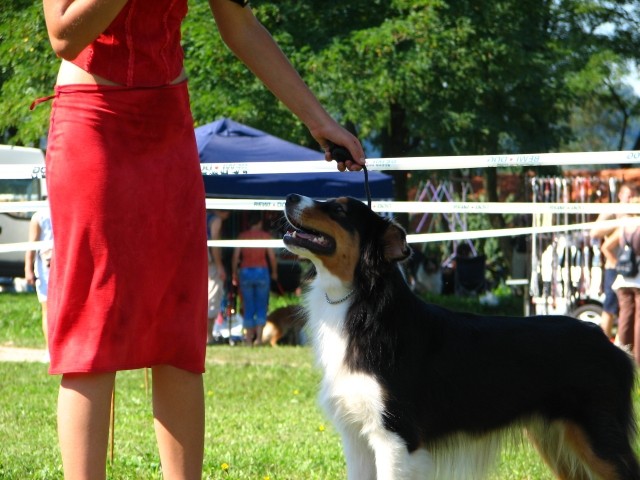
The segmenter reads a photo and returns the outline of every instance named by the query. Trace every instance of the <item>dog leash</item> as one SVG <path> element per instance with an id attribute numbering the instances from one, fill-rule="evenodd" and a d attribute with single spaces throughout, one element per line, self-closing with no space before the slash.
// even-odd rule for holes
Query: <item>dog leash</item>
<path id="1" fill-rule="evenodd" d="M 341 162 L 343 163 L 349 160 L 353 161 L 354 160 L 352 156 L 348 150 L 344 147 L 340 146 L 330 143 L 329 150 L 333 159 L 337 162 Z M 368 206 L 371 208 L 372 202 L 369 181 L 368 171 L 366 166 L 362 164 L 362 168 L 364 173 L 364 182 L 365 192 L 367 199 Z"/>

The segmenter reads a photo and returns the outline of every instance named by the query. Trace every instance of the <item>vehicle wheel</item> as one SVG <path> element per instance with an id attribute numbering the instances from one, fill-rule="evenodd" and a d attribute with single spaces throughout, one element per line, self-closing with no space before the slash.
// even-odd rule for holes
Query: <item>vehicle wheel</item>
<path id="1" fill-rule="evenodd" d="M 570 315 L 575 318 L 584 321 L 590 322 L 595 324 L 600 325 L 602 320 L 602 306 L 595 304 L 586 304 L 579 307 L 572 311 Z"/>

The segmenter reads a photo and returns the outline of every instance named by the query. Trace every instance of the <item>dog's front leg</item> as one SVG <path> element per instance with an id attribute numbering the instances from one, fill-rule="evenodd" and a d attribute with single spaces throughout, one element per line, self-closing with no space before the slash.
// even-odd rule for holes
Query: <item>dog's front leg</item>
<path id="1" fill-rule="evenodd" d="M 348 480 L 376 480 L 376 470 L 374 453 L 362 435 L 356 431 L 349 431 L 348 429 L 340 432 L 342 440 L 347 469 L 347 476 Z"/>
<path id="2" fill-rule="evenodd" d="M 432 460 L 426 450 L 418 450 L 412 453 L 408 451 L 406 444 L 401 437 L 394 433 L 387 430 L 383 430 L 371 436 L 370 440 L 375 454 L 376 474 L 376 480 L 430 480 L 434 478 L 434 472 Z"/>

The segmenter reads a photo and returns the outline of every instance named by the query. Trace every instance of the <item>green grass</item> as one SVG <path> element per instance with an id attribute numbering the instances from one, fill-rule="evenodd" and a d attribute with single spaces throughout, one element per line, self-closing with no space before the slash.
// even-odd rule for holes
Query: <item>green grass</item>
<path id="1" fill-rule="evenodd" d="M 206 447 L 203 479 L 261 480 L 336 480 L 345 478 L 345 468 L 339 439 L 334 429 L 324 418 L 316 403 L 319 373 L 314 367 L 310 348 L 292 347 L 250 349 L 243 347 L 216 346 L 208 348 L 207 371 L 204 376 L 206 399 Z M 56 429 L 56 401 L 59 378 L 47 374 L 45 365 L 33 363 L 0 363 L 0 480 L 62 479 Z M 144 370 L 118 372 L 116 387 L 115 459 L 108 469 L 109 479 L 160 479 L 161 475 L 153 430 L 150 398 L 147 393 Z M 10 295 L 2 293 L 0 297 L 0 345 L 43 346 L 39 324 L 39 307 L 34 295 L 26 294 Z M 511 445 L 503 455 L 493 480 L 548 480 L 552 478 L 531 447 L 526 445 Z"/>
<path id="2" fill-rule="evenodd" d="M 39 303 L 35 294 L 17 294 L 4 292 L 0 294 L 0 345 L 21 347 L 44 348 L 44 344 L 43 335 L 41 327 L 41 308 Z"/>

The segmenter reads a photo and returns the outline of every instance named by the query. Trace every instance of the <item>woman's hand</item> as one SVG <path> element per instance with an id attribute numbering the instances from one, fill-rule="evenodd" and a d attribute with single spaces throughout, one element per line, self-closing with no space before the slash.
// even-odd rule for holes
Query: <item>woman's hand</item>
<path id="1" fill-rule="evenodd" d="M 335 122 L 322 132 L 316 131 L 311 131 L 312 136 L 318 141 L 325 154 L 325 160 L 330 161 L 336 160 L 338 170 L 342 172 L 346 170 L 355 171 L 360 171 L 365 164 L 365 156 L 364 151 L 360 142 L 357 138 L 345 129 Z M 334 158 L 332 153 L 333 147 L 342 147 L 349 152 L 351 159 Z"/>

